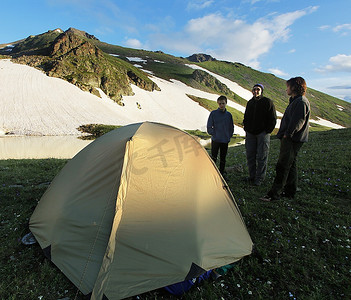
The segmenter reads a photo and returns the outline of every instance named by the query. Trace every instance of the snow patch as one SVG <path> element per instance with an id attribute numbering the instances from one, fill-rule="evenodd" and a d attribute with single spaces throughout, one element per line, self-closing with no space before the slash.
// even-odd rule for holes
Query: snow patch
<path id="1" fill-rule="evenodd" d="M 141 58 L 137 57 L 125 57 L 130 61 L 145 63 L 148 61 Z"/>
<path id="2" fill-rule="evenodd" d="M 311 120 L 310 118 L 310 123 L 313 123 L 328 127 L 335 129 L 339 129 L 346 128 L 338 124 L 333 123 L 327 120 L 320 118 L 317 117 L 317 120 Z"/>
<path id="3" fill-rule="evenodd" d="M 343 111 L 345 108 L 342 106 L 337 104 L 336 106 L 338 110 Z"/>
<path id="4" fill-rule="evenodd" d="M 216 78 L 221 82 L 226 85 L 229 89 L 244 99 L 248 101 L 249 100 L 252 98 L 252 92 L 242 87 L 238 84 L 224 77 L 214 73 L 204 68 L 200 67 L 196 65 L 191 64 L 187 64 L 188 67 L 195 69 L 199 69 L 204 71 L 208 73 Z"/>
<path id="5" fill-rule="evenodd" d="M 0 135 L 10 132 L 15 135 L 81 135 L 77 128 L 82 125 L 94 123 L 112 125 L 125 125 L 138 122 L 149 121 L 164 123 L 183 129 L 198 129 L 202 131 L 206 131 L 207 120 L 210 112 L 191 99 L 186 95 L 192 95 L 198 97 L 216 101 L 219 95 L 198 90 L 176 80 L 167 81 L 150 75 L 150 79 L 154 81 L 161 90 L 152 92 L 146 91 L 132 84 L 133 96 L 123 96 L 124 107 L 119 105 L 108 97 L 99 89 L 101 98 L 84 91 L 62 79 L 51 77 L 36 69 L 25 65 L 15 64 L 4 58 L 0 63 L 0 82 L 2 83 L 0 91 L 0 99 L 5 99 L 0 107 Z M 334 128 L 344 128 L 339 125 L 323 119 L 311 120 L 311 122 Z M 228 99 L 228 106 L 234 108 L 243 113 L 246 108 Z M 244 129 L 236 125 L 234 133 L 243 136 L 245 135 Z M 277 128 L 281 122 L 278 118 Z"/>
<path id="6" fill-rule="evenodd" d="M 143 72 L 150 74 L 154 74 L 152 71 L 143 69 Z"/>
<path id="7" fill-rule="evenodd" d="M 6 45 L 5 47 L 1 48 L 0 49 L 2 49 L 4 51 L 11 52 L 15 46 L 16 45 L 10 44 Z"/>
<path id="8" fill-rule="evenodd" d="M 15 64 L 8 60 L 0 60 L 0 81 L 5 88 L 0 88 L 0 99 L 7 99 L 0 107 L 0 126 L 15 135 L 77 135 L 81 133 L 76 129 L 81 125 L 94 123 L 114 125 L 125 125 L 138 122 L 149 121 L 164 123 L 183 129 L 199 129 L 205 132 L 209 112 L 195 102 L 189 99 L 185 94 L 188 93 L 208 98 L 208 94 L 214 99 L 219 96 L 203 93 L 194 89 L 185 89 L 183 84 L 177 84 L 154 77 L 152 78 L 162 91 L 148 92 L 132 84 L 134 96 L 123 96 L 124 107 L 109 99 L 100 89 L 101 98 L 84 91 L 62 79 L 51 77 L 36 69 L 25 65 Z M 137 101 L 141 106 L 134 105 Z"/>

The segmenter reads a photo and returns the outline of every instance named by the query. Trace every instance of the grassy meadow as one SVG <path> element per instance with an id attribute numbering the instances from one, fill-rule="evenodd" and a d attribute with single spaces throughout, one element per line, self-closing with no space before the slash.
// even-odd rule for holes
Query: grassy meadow
<path id="1" fill-rule="evenodd" d="M 267 179 L 261 187 L 255 187 L 245 183 L 241 180 L 247 176 L 245 149 L 243 145 L 229 148 L 227 164 L 227 182 L 237 202 L 254 244 L 254 252 L 231 266 L 225 275 L 214 281 L 207 281 L 200 286 L 194 287 L 180 299 L 213 299 L 219 300 L 248 299 L 351 299 L 351 248 L 351 190 L 351 128 L 339 130 L 317 131 L 310 133 L 310 141 L 302 147 L 298 159 L 300 191 L 294 200 L 284 199 L 269 203 L 260 201 L 259 197 L 265 195 L 273 180 L 279 149 L 279 141 L 272 136 Z M 0 299 L 86 299 L 60 271 L 56 266 L 46 259 L 38 244 L 26 246 L 21 243 L 21 238 L 28 233 L 28 221 L 39 200 L 52 180 L 68 160 L 45 159 L 43 160 L 0 160 L 0 176 L 1 180 L 0 201 L 1 205 L 0 216 L 1 221 L 0 234 Z M 177 299 L 161 289 L 128 299 Z"/>

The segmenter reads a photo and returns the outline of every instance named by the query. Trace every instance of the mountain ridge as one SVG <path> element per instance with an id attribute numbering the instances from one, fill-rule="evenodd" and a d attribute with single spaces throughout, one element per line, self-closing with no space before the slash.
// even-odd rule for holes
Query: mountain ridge
<path id="1" fill-rule="evenodd" d="M 95 95 L 100 97 L 99 88 L 109 97 L 113 100 L 122 105 L 122 96 L 132 95 L 131 82 L 149 91 L 158 90 L 157 85 L 153 82 L 137 68 L 127 64 L 116 57 L 112 57 L 106 54 L 92 43 L 91 40 L 99 40 L 93 36 L 70 27 L 67 31 L 61 32 L 56 29 L 37 36 L 31 36 L 13 47 L 12 53 L 12 60 L 17 63 L 25 64 L 42 70 L 49 76 L 61 78 L 77 86 L 83 90 L 88 91 Z"/>
<path id="2" fill-rule="evenodd" d="M 123 47 L 104 43 L 94 36 L 83 31 L 71 27 L 67 30 L 55 29 L 39 35 L 31 36 L 12 45 L 10 52 L 8 47 L 0 49 L 0 54 L 10 57 L 14 62 L 30 65 L 42 70 L 49 76 L 62 78 L 84 90 L 101 97 L 99 88 L 109 97 L 121 105 L 123 96 L 129 96 L 133 94 L 131 87 L 132 84 L 149 91 L 160 90 L 152 79 L 152 75 L 167 80 L 177 80 L 189 86 L 206 92 L 224 94 L 231 100 L 245 106 L 247 99 L 242 98 L 223 84 L 217 81 L 213 74 L 218 74 L 238 84 L 249 91 L 255 83 L 260 82 L 265 85 L 265 95 L 271 98 L 279 111 L 284 111 L 287 104 L 287 97 L 285 93 L 285 80 L 268 73 L 263 73 L 237 62 L 220 61 L 206 54 L 198 53 L 185 58 L 172 56 L 161 51 L 150 51 Z M 307 92 L 307 96 L 311 103 L 313 119 L 322 118 L 346 127 L 351 127 L 351 104 L 342 100 L 309 88 Z M 188 64 L 198 65 L 206 71 L 201 71 L 190 68 Z M 133 62 L 133 57 L 139 59 L 140 63 Z"/>

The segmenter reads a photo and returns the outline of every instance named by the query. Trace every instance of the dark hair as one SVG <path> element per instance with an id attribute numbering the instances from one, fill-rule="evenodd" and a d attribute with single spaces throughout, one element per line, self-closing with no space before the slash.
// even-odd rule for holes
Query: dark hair
<path id="1" fill-rule="evenodd" d="M 217 100 L 217 102 L 220 101 L 224 100 L 227 104 L 227 97 L 223 95 L 221 95 Z"/>
<path id="2" fill-rule="evenodd" d="M 305 95 L 307 88 L 307 86 L 305 80 L 301 77 L 293 77 L 295 78 L 291 78 L 288 80 L 286 82 L 294 93 L 299 96 Z"/>

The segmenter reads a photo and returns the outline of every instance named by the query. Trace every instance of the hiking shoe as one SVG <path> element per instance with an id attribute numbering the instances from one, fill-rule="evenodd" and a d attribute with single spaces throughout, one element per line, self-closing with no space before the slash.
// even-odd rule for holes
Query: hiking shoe
<path id="1" fill-rule="evenodd" d="M 30 233 L 26 234 L 21 240 L 21 242 L 25 245 L 31 245 L 37 243 L 37 241 L 31 231 Z"/>
<path id="2" fill-rule="evenodd" d="M 290 199 L 294 199 L 294 195 L 284 192 L 282 192 L 280 196 L 286 198 Z"/>
<path id="3" fill-rule="evenodd" d="M 270 202 L 272 201 L 279 200 L 279 198 L 272 197 L 268 195 L 266 195 L 260 198 L 259 199 L 266 202 Z"/>
<path id="4" fill-rule="evenodd" d="M 270 196 L 266 195 L 260 198 L 259 199 L 266 202 L 269 202 L 273 200 Z"/>

